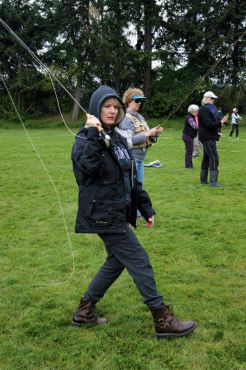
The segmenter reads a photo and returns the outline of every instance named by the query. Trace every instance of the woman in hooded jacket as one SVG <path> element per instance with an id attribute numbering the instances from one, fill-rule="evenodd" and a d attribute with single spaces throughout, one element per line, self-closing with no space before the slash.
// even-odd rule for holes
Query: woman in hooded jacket
<path id="1" fill-rule="evenodd" d="M 152 227 L 154 223 L 154 217 L 155 213 L 148 195 L 142 188 L 141 183 L 137 183 L 135 163 L 131 152 L 128 148 L 127 140 L 121 136 L 118 125 L 125 115 L 124 105 L 115 91 L 107 86 L 101 86 L 92 94 L 89 110 L 85 127 L 80 129 L 76 136 L 72 151 L 73 168 L 79 190 L 78 209 L 75 228 L 76 233 L 96 233 L 104 243 L 107 254 L 106 260 L 89 285 L 73 315 L 72 324 L 78 326 L 90 323 L 98 324 L 105 323 L 106 319 L 98 317 L 95 312 L 95 306 L 113 283 L 121 274 L 125 268 L 132 277 L 146 304 L 152 313 L 157 337 L 161 339 L 169 337 L 178 337 L 187 335 L 195 329 L 196 325 L 194 321 L 180 321 L 174 315 L 170 307 L 163 302 L 163 297 L 157 293 L 153 270 L 146 252 L 138 240 L 129 224 L 136 228 L 137 208 L 146 220 L 146 227 Z"/>

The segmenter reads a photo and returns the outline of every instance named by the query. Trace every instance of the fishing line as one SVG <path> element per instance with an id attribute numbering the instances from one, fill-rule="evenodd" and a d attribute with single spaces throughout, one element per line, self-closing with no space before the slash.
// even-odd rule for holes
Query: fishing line
<path id="1" fill-rule="evenodd" d="M 32 141 L 21 117 L 15 104 L 11 94 L 6 84 L 2 75 L 0 75 L 1 79 L 8 94 L 15 111 L 19 119 L 31 145 L 43 167 L 54 190 L 59 203 L 60 208 L 70 248 L 72 257 L 72 271 L 70 277 L 64 281 L 57 283 L 33 284 L 17 284 L 14 286 L 55 286 L 63 284 L 67 282 L 72 276 L 74 272 L 75 268 L 74 254 L 69 234 L 61 201 L 56 187 L 52 178 L 49 173 L 47 168 L 38 151 Z M 81 109 L 86 115 L 88 113 L 83 107 L 65 87 L 52 72 L 30 49 L 18 35 L 0 18 L 0 22 L 5 28 L 28 52 L 31 56 L 43 69 L 43 70 L 47 72 L 51 82 L 54 92 L 56 99 L 59 112 L 61 117 L 64 124 L 68 130 L 72 135 L 77 136 L 68 126 L 66 122 L 62 113 L 57 94 L 53 80 L 54 79 L 64 90 Z M 107 137 L 102 129 L 100 134 L 105 138 Z M 80 135 L 78 136 L 82 139 L 86 139 Z M 8 287 L 0 290 L 0 291 L 10 288 Z"/>
<path id="2" fill-rule="evenodd" d="M 238 102 L 240 97 L 242 88 L 243 86 L 245 74 L 245 72 L 244 72 L 241 84 L 240 85 L 238 96 L 236 102 L 234 106 L 237 107 Z M 244 58 L 246 62 L 246 48 L 245 50 L 245 56 Z"/>
<path id="3" fill-rule="evenodd" d="M 240 40 L 240 39 L 244 37 L 246 33 L 246 31 L 245 30 L 234 43 L 228 47 L 226 51 L 208 70 L 199 80 L 195 85 L 184 97 L 178 104 L 170 113 L 167 118 L 164 122 L 159 125 L 162 126 L 163 126 L 169 119 L 179 108 L 187 99 L 192 93 L 201 83 L 213 70 L 220 62 L 229 52 Z"/>
<path id="4" fill-rule="evenodd" d="M 48 74 L 50 78 L 56 98 L 60 114 L 65 125 L 69 132 L 75 135 L 69 127 L 68 127 L 62 114 L 58 98 L 54 84 L 52 78 L 59 84 L 70 97 L 81 109 L 86 115 L 88 113 L 52 72 L 30 49 L 4 21 L 0 18 L 1 23 L 16 39 L 28 52 L 32 57 Z M 74 257 L 71 243 L 70 238 L 67 227 L 61 202 L 56 188 L 54 183 L 47 169 L 36 148 L 32 142 L 30 137 L 21 118 L 10 93 L 2 77 L 3 84 L 7 90 L 15 110 L 19 118 L 31 144 L 45 171 L 54 189 L 57 196 L 62 213 L 64 223 L 73 257 L 73 274 L 74 268 Z M 220 57 L 218 61 L 213 64 L 205 74 L 200 79 L 195 85 L 184 97 L 180 102 L 170 113 L 167 118 L 160 126 L 163 126 L 169 119 L 179 108 L 186 100 L 191 94 L 219 63 L 229 52 L 233 46 L 235 46 L 239 41 L 246 34 L 246 30 L 232 45 L 228 47 L 226 53 Z M 41 284 L 44 285 L 59 285 L 65 283 L 63 282 L 55 284 Z M 33 287 L 37 284 L 32 284 Z"/>
<path id="5" fill-rule="evenodd" d="M 78 105 L 85 114 L 87 114 L 87 112 L 74 97 L 59 80 L 52 72 L 37 56 L 24 42 L 9 26 L 5 23 L 1 17 L 0 18 L 0 22 L 17 40 L 28 52 L 33 58 L 45 71 L 49 73 L 49 75 L 53 77 L 56 81 L 64 90 L 77 105 L 78 103 Z"/>
<path id="6" fill-rule="evenodd" d="M 29 141 L 45 172 L 55 192 L 59 205 L 65 229 L 68 242 L 72 259 L 72 270 L 69 277 L 65 280 L 60 282 L 54 283 L 31 284 L 18 284 L 12 285 L 15 286 L 30 286 L 34 287 L 47 286 L 58 286 L 63 284 L 69 281 L 72 277 L 74 273 L 75 269 L 74 251 L 73 250 L 71 241 L 66 221 L 63 208 L 57 189 L 53 180 L 47 168 L 31 138 L 25 126 L 16 106 L 11 94 L 2 76 L 3 75 L 0 75 L 1 79 L 6 90 L 8 94 L 12 104 L 18 117 L 27 136 Z M 2 289 L 0 289 L 0 291 L 5 290 L 11 287 L 13 286 L 8 286 Z"/>
<path id="7" fill-rule="evenodd" d="M 243 86 L 244 81 L 242 78 L 242 83 L 240 85 L 239 91 L 237 99 L 235 103 L 235 106 L 236 108 L 240 97 L 242 88 Z"/>
<path id="8" fill-rule="evenodd" d="M 60 115 L 64 124 L 67 129 L 72 135 L 76 136 L 77 134 L 74 133 L 67 124 L 62 113 L 59 101 L 55 87 L 53 80 L 51 75 L 49 73 L 49 76 L 53 89 L 55 95 L 58 108 Z M 85 139 L 85 138 L 79 135 L 80 138 Z"/>
<path id="9" fill-rule="evenodd" d="M 61 112 L 59 101 L 56 92 L 51 76 L 52 76 L 64 90 L 81 109 L 85 114 L 89 114 L 88 113 L 82 106 L 66 88 L 58 79 L 46 65 L 38 58 L 36 54 L 31 51 L 30 49 L 24 42 L 0 17 L 0 22 L 17 40 L 28 52 L 41 67 L 49 74 L 55 94 L 58 106 L 59 111 L 62 119 L 67 129 L 75 136 L 77 135 L 79 138 L 87 140 L 86 139 L 86 138 L 79 135 L 75 134 L 69 129 Z M 105 133 L 104 129 L 100 126 L 98 125 L 99 136 L 101 136 L 104 141 L 106 146 L 109 147 L 110 145 L 110 137 L 109 135 Z"/>
<path id="10" fill-rule="evenodd" d="M 24 42 L 0 17 L 0 22 L 17 40 L 28 52 L 41 67 L 48 73 L 52 83 L 53 88 L 56 98 L 59 111 L 64 124 L 71 134 L 72 133 L 75 137 L 76 135 L 80 138 L 86 140 L 86 138 L 80 135 L 74 134 L 68 127 L 62 114 L 58 98 L 54 84 L 52 80 L 53 77 L 57 82 L 72 99 L 81 109 L 85 114 L 89 114 L 88 113 L 82 106 L 66 88 L 58 79 L 46 65 L 38 58 L 36 54 L 31 51 L 30 49 Z M 104 141 L 106 146 L 109 147 L 110 145 L 110 136 L 105 133 L 104 129 L 100 126 L 98 126 L 99 135 L 101 136 Z"/>
<path id="11" fill-rule="evenodd" d="M 165 124 L 170 118 L 182 105 L 193 92 L 201 83 L 215 68 L 220 62 L 239 41 L 246 35 L 246 31 L 244 31 L 233 44 L 228 47 L 226 51 L 208 70 L 198 81 L 194 86 L 181 100 L 178 104 L 178 105 L 174 107 L 174 109 L 170 112 L 165 121 L 159 124 L 159 126 L 164 126 Z M 170 166 L 166 166 L 165 164 L 165 167 L 171 171 L 176 173 L 176 170 L 172 169 Z M 165 129 L 167 126 L 166 124 Z"/>
<path id="12" fill-rule="evenodd" d="M 14 36 L 17 40 L 28 52 L 37 62 L 41 66 L 49 73 L 49 75 L 53 77 L 57 82 L 72 99 L 75 103 L 76 102 L 85 114 L 87 114 L 87 112 L 74 97 L 59 80 L 52 72 L 30 49 L 5 22 L 0 17 L 0 21 L 5 28 Z M 201 83 L 213 70 L 227 54 L 228 54 L 232 47 L 234 47 L 246 33 L 245 30 L 234 43 L 228 47 L 226 51 L 208 70 L 199 80 L 194 86 L 184 97 L 178 104 L 169 114 L 167 118 L 164 122 L 159 125 L 162 127 L 187 99 L 192 93 Z M 63 117 L 62 118 L 64 123 L 67 128 L 68 127 Z M 60 107 L 59 109 L 59 103 L 58 103 L 58 107 L 61 115 Z M 74 135 L 75 135 L 70 129 L 69 131 Z M 58 102 L 57 96 L 55 91 L 56 98 Z M 54 84 L 52 83 L 54 91 Z"/>

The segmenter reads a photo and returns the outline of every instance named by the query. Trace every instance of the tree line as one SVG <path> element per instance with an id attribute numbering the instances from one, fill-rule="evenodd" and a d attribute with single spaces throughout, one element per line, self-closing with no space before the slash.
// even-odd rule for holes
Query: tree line
<path id="1" fill-rule="evenodd" d="M 241 112 L 245 110 L 246 84 L 245 60 L 246 54 L 246 0 L 126 0 L 38 0 L 34 1 L 10 0 L 1 0 L 0 5 L 0 17 L 25 43 L 42 61 L 81 104 L 86 108 L 92 91 L 101 84 L 107 84 L 114 88 L 121 94 L 130 86 L 142 87 L 148 99 L 145 105 L 145 113 L 153 117 L 168 115 L 172 111 L 176 114 L 183 114 L 190 103 L 200 104 L 202 93 L 206 90 L 214 90 L 221 98 L 221 109 L 228 110 L 237 105 Z M 57 103 L 49 75 L 0 23 L 0 72 L 13 96 L 18 109 L 24 116 L 36 116 L 57 113 Z M 56 90 L 63 111 L 71 111 L 74 121 L 79 116 L 80 108 L 57 83 Z M 13 117 L 14 111 L 4 86 L 0 81 L 0 112 L 3 117 Z"/>

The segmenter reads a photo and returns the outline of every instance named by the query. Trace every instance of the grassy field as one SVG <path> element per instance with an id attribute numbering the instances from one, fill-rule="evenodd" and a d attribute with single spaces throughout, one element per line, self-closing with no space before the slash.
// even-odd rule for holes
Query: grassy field
<path id="1" fill-rule="evenodd" d="M 200 159 L 194 161 L 195 170 L 185 170 L 184 165 L 184 145 L 181 139 L 181 130 L 169 128 L 148 153 L 147 162 L 158 159 L 164 164 L 161 168 L 145 168 L 145 188 L 150 194 L 157 213 L 154 230 L 146 230 L 140 220 L 136 232 L 149 254 L 155 271 L 158 290 L 164 294 L 166 303 L 172 303 L 178 318 L 197 320 L 198 326 L 196 332 L 190 337 L 167 341 L 156 341 L 151 317 L 131 279 L 127 273 L 123 273 L 98 305 L 98 311 L 109 319 L 109 324 L 101 327 L 72 328 L 70 324 L 72 314 L 89 282 L 104 260 L 105 254 L 103 244 L 96 235 L 75 235 L 73 230 L 77 206 L 77 187 L 73 176 L 70 158 L 73 135 L 65 129 L 28 130 L 30 138 L 43 162 L 45 170 L 24 132 L 20 129 L 0 130 L 1 172 L 0 188 L 1 264 L 1 369 L 56 369 L 100 370 L 137 369 L 159 370 L 166 369 L 246 369 L 246 317 L 245 313 L 246 291 L 246 204 L 245 200 L 246 188 L 245 160 L 246 154 L 246 130 L 242 127 L 239 141 L 228 139 L 229 127 L 225 128 L 223 137 L 218 146 L 220 157 L 220 180 L 224 185 L 223 189 L 199 185 Z"/>

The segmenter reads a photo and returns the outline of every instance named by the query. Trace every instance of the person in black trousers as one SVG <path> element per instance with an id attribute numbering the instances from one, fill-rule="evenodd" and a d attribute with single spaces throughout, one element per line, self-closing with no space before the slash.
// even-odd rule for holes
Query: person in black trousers
<path id="1" fill-rule="evenodd" d="M 221 134 L 220 131 L 224 123 L 228 121 L 228 114 L 222 118 L 216 107 L 214 103 L 218 97 L 211 91 L 206 91 L 203 97 L 202 104 L 199 110 L 198 116 L 199 124 L 199 138 L 203 145 L 203 157 L 201 165 L 201 169 L 200 180 L 202 184 L 208 184 L 208 169 L 210 169 L 210 186 L 216 187 L 220 187 L 222 185 L 217 182 L 218 178 L 218 172 L 219 158 L 217 150 L 216 143 L 219 139 Z"/>
<path id="2" fill-rule="evenodd" d="M 193 152 L 193 145 L 194 139 L 197 135 L 198 129 L 198 114 L 199 108 L 197 105 L 193 104 L 188 107 L 188 114 L 185 119 L 185 121 L 182 138 L 185 144 L 185 168 L 193 168 L 192 156 Z"/>
<path id="3" fill-rule="evenodd" d="M 155 213 L 148 195 L 142 188 L 142 184 L 137 182 L 134 158 L 128 147 L 127 140 L 121 134 L 118 125 L 125 115 L 124 104 L 114 90 L 107 86 L 101 86 L 92 94 L 89 110 L 85 127 L 80 129 L 76 136 L 72 151 L 73 169 L 79 189 L 79 204 L 75 228 L 76 233 L 97 233 L 105 245 L 107 256 L 105 262 L 90 283 L 73 315 L 72 324 L 78 326 L 82 326 L 88 323 L 100 324 L 105 323 L 105 319 L 97 317 L 95 310 L 96 305 L 116 279 L 120 276 L 125 267 L 133 279 L 153 317 L 157 338 L 182 337 L 192 332 L 196 326 L 195 321 L 181 321 L 176 318 L 170 306 L 163 303 L 163 296 L 157 293 L 153 270 L 147 254 L 129 225 L 136 227 L 137 208 L 146 220 L 146 227 L 153 227 Z"/>

